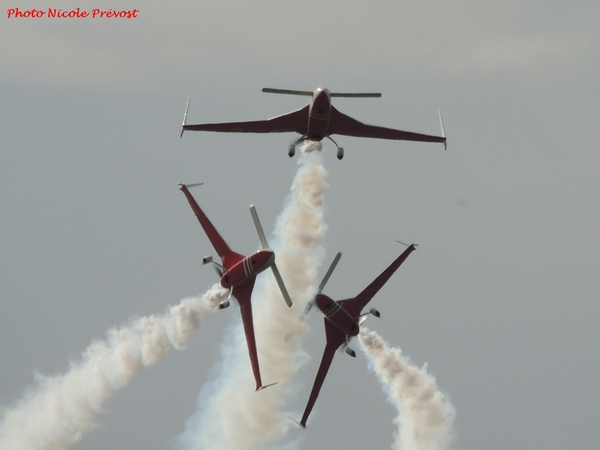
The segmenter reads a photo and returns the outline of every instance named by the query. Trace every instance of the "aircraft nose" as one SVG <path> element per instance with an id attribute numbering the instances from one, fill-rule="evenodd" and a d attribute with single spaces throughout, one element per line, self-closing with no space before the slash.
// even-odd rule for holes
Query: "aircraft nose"
<path id="1" fill-rule="evenodd" d="M 266 265 L 270 263 L 273 258 L 274 260 L 274 252 L 270 250 L 260 250 L 260 251 L 256 253 L 252 259 L 255 262 L 252 262 L 253 266 L 254 267 L 258 267 Z"/>

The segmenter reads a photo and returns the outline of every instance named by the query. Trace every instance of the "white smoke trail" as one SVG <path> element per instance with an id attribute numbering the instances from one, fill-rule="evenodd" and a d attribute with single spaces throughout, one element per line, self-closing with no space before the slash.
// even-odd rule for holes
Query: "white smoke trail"
<path id="1" fill-rule="evenodd" d="M 364 351 L 371 359 L 373 369 L 388 392 L 388 399 L 398 410 L 399 414 L 393 421 L 398 427 L 393 448 L 397 450 L 440 450 L 447 449 L 453 436 L 453 430 L 452 426 L 455 413 L 454 409 L 442 392 L 437 389 L 435 378 L 426 372 L 426 367 L 420 369 L 414 366 L 403 356 L 399 348 L 390 348 L 378 334 L 363 327 L 358 335 Z"/>
<path id="2" fill-rule="evenodd" d="M 106 341 L 95 341 L 83 352 L 81 360 L 75 363 L 71 362 L 69 370 L 64 375 L 49 377 L 36 375 L 36 386 L 30 388 L 23 399 L 14 407 L 3 409 L 0 421 L 0 450 L 60 450 L 69 448 L 82 438 L 84 434 L 94 428 L 96 415 L 101 412 L 104 404 L 117 390 L 123 387 L 141 370 L 163 359 L 171 349 L 182 350 L 186 340 L 199 325 L 205 315 L 227 297 L 228 291 L 215 284 L 202 298 L 189 298 L 172 307 L 162 316 L 148 316 L 133 320 L 128 326 L 108 330 Z"/>
<path id="3" fill-rule="evenodd" d="M 257 281 L 252 301 L 259 361 L 264 384 L 275 382 L 279 384 L 254 393 L 254 383 L 241 324 L 229 331 L 222 345 L 223 360 L 212 382 L 203 387 L 199 400 L 198 411 L 187 421 L 185 432 L 179 437 L 179 447 L 188 450 L 266 450 L 276 448 L 276 442 L 282 438 L 290 426 L 296 426 L 282 409 L 294 393 L 289 381 L 308 357 L 300 349 L 300 339 L 296 338 L 286 343 L 284 337 L 291 331 L 300 335 L 307 331 L 307 326 L 299 323 L 298 316 L 315 292 L 315 279 L 324 251 L 320 244 L 326 231 L 322 207 L 324 194 L 328 190 L 327 171 L 323 168 L 321 151 L 310 153 L 300 152 L 300 167 L 291 187 L 291 193 L 275 226 L 275 238 L 268 239 L 276 254 L 276 260 L 294 304 L 290 310 L 285 303 L 272 275 L 261 275 Z"/>

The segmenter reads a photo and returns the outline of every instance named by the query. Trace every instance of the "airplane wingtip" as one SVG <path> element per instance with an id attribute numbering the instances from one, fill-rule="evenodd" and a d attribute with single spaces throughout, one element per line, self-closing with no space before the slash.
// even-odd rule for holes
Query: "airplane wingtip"
<path id="1" fill-rule="evenodd" d="M 438 113 L 443 141 L 442 140 L 444 147 L 445 152 L 447 149 L 447 139 L 444 126 L 442 117 L 440 109 L 438 107 Z"/>
<path id="2" fill-rule="evenodd" d="M 189 105 L 190 101 L 190 97 L 188 96 L 186 107 L 184 114 L 184 118 L 183 118 L 181 130 L 180 135 L 180 137 L 181 139 L 185 130 L 187 114 L 188 114 Z"/>
<path id="3" fill-rule="evenodd" d="M 416 248 L 419 244 L 412 243 L 408 244 L 399 240 L 396 240 L 396 242 L 397 242 L 408 247 L 412 246 Z"/>
<path id="4" fill-rule="evenodd" d="M 274 382 L 266 385 L 257 385 L 256 393 L 257 392 L 263 390 L 271 386 L 278 384 L 278 382 Z"/>
<path id="5" fill-rule="evenodd" d="M 183 183 L 178 183 L 178 186 L 179 184 L 181 190 L 184 188 L 191 188 L 205 184 L 202 182 L 200 183 L 195 183 L 191 184 Z"/>
<path id="6" fill-rule="evenodd" d="M 288 417 L 288 418 L 300 426 L 301 428 L 306 429 L 306 423 L 301 421 L 300 422 L 293 418 L 289 416 Z"/>

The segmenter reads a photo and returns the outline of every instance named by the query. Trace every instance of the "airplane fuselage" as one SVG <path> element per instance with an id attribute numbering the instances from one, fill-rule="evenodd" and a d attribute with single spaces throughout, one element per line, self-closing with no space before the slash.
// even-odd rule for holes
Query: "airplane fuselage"
<path id="1" fill-rule="evenodd" d="M 353 337 L 358 335 L 359 329 L 358 319 L 351 316 L 340 303 L 323 294 L 318 294 L 315 300 L 317 306 L 325 316 L 325 318 L 334 324 L 338 328 L 347 335 Z"/>
<path id="2" fill-rule="evenodd" d="M 314 141 L 320 141 L 328 135 L 327 133 L 331 116 L 331 95 L 328 89 L 318 88 L 313 92 L 313 96 L 309 108 L 309 113 L 307 133 L 307 139 Z"/>
<path id="3" fill-rule="evenodd" d="M 275 255 L 273 251 L 269 250 L 260 250 L 244 258 L 224 273 L 221 279 L 221 285 L 227 289 L 234 288 L 243 284 L 268 268 L 274 263 Z"/>

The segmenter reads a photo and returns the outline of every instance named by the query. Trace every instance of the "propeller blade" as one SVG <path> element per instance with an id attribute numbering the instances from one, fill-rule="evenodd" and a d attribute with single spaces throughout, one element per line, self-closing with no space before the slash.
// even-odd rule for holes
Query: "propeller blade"
<path id="1" fill-rule="evenodd" d="M 317 291 L 315 295 L 306 306 L 300 315 L 299 319 L 302 323 L 306 318 L 309 313 L 316 303 L 316 296 L 320 294 L 326 284 L 337 264 L 343 253 L 338 252 L 335 257 L 318 287 Z"/>
<path id="2" fill-rule="evenodd" d="M 321 293 L 321 292 L 328 281 L 338 262 L 342 255 L 339 251 L 334 258 L 320 284 L 314 297 L 311 299 L 302 312 L 299 317 L 299 322 L 304 322 L 307 316 L 313 307 L 316 303 L 316 296 Z M 289 333 L 285 336 L 285 341 L 288 342 L 293 334 Z"/>
<path id="3" fill-rule="evenodd" d="M 340 259 L 343 253 L 339 252 L 338 252 L 334 258 L 327 271 L 321 282 L 318 287 L 316 294 L 316 295 L 320 294 L 328 281 L 331 275 Z"/>
<path id="4" fill-rule="evenodd" d="M 310 96 L 314 95 L 312 91 L 290 90 L 285 89 L 269 88 L 264 87 L 263 89 L 262 87 L 262 92 L 267 93 L 284 94 L 293 95 Z"/>
<path id="5" fill-rule="evenodd" d="M 309 313 L 312 308 L 315 304 L 315 299 L 313 298 L 307 305 L 299 317 L 299 319 L 302 323 L 304 321 L 306 317 Z"/>
<path id="6" fill-rule="evenodd" d="M 292 306 L 292 301 L 286 288 L 280 273 L 275 263 L 271 264 L 271 268 L 276 279 L 278 285 L 281 291 L 285 301 L 289 308 L 290 307 Z"/>
<path id="7" fill-rule="evenodd" d="M 250 205 L 250 211 L 261 243 L 263 247 L 263 249 L 269 249 L 269 246 L 257 213 L 254 205 Z"/>
<path id="8" fill-rule="evenodd" d="M 379 98 L 383 95 L 380 93 L 331 93 L 331 97 L 337 97 L 356 98 Z"/>

